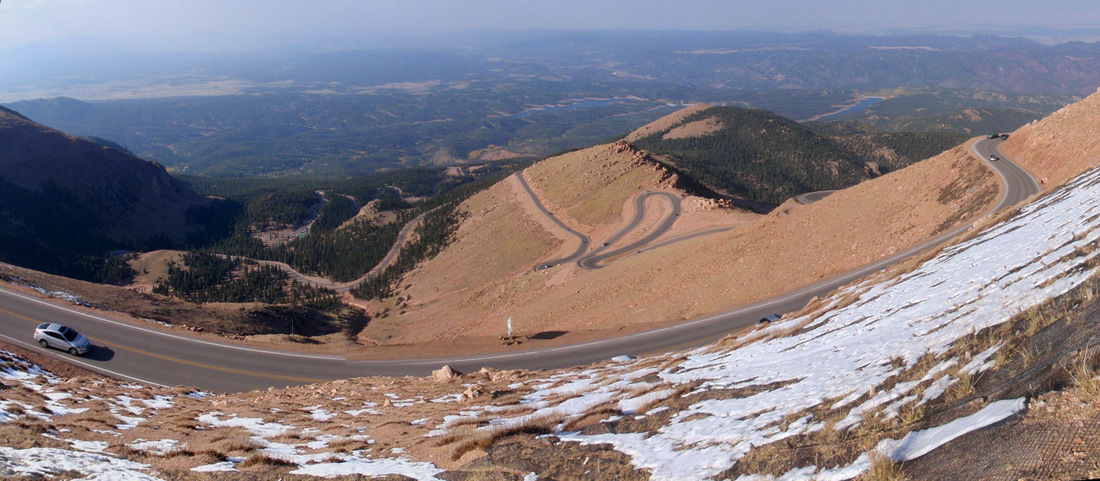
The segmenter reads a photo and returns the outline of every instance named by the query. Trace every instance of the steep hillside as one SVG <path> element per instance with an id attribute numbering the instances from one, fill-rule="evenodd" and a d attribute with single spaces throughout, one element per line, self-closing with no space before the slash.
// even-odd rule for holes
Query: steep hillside
<path id="1" fill-rule="evenodd" d="M 515 175 L 464 202 L 459 209 L 468 213 L 451 244 L 435 258 L 421 265 L 401 282 L 406 287 L 394 298 L 372 307 L 377 314 L 389 307 L 388 314 L 374 317 L 360 336 L 361 343 L 391 345 L 429 342 L 437 338 L 450 349 L 469 347 L 471 342 L 491 341 L 476 349 L 500 348 L 495 337 L 504 333 L 504 319 L 512 312 L 521 312 L 524 334 L 533 334 L 543 327 L 549 330 L 565 325 L 552 320 L 560 314 L 555 310 L 533 320 L 533 311 L 522 306 L 543 295 L 546 288 L 564 288 L 586 272 L 574 264 L 536 273 L 533 268 L 546 260 L 561 258 L 576 250 L 579 242 L 539 211 Z M 677 177 L 622 142 L 592 147 L 545 160 L 523 171 L 524 177 L 546 208 L 570 227 L 590 237 L 596 246 L 602 243 L 634 216 L 633 199 L 648 190 L 674 191 L 683 198 L 683 213 L 662 240 L 718 227 L 733 227 L 755 219 L 757 215 L 723 207 L 714 201 L 691 196 L 676 188 Z M 654 200 L 647 202 L 647 219 L 637 231 L 650 230 L 654 219 L 669 214 L 667 203 Z M 611 247 L 630 242 L 638 237 L 632 233 Z"/>
<path id="2" fill-rule="evenodd" d="M 1079 102 L 1070 105 L 1041 120 L 1026 125 L 1017 130 L 1001 147 L 1006 154 L 1018 159 L 1040 181 L 1043 189 L 1048 190 L 1100 164 L 1100 118 L 1100 90 Z"/>
<path id="3" fill-rule="evenodd" d="M 567 155 L 555 158 L 553 162 L 541 162 L 529 168 L 526 174 L 533 187 L 555 215 L 570 220 L 570 224 L 582 226 L 582 232 L 613 223 L 621 218 L 624 205 L 629 198 L 645 190 L 672 189 L 676 183 L 672 175 L 623 142 L 586 149 L 574 155 Z"/>
<path id="4" fill-rule="evenodd" d="M 634 137 L 633 144 L 684 171 L 713 189 L 750 200 L 777 204 L 790 197 L 812 191 L 841 189 L 932 156 L 962 142 L 965 135 L 945 132 L 880 134 L 873 131 L 856 133 L 828 133 L 831 127 L 803 125 L 764 110 L 729 107 L 716 107 L 694 111 Z"/>
<path id="5" fill-rule="evenodd" d="M 112 250 L 127 250 L 184 242 L 189 235 L 203 235 L 203 224 L 216 218 L 199 215 L 211 202 L 169 176 L 162 166 L 89 141 L 75 138 L 37 124 L 10 110 L 0 108 L 0 224 L 0 259 L 53 272 L 65 272 L 66 267 L 75 257 L 103 255 Z M 66 272 L 77 276 L 81 272 Z"/>
<path id="6" fill-rule="evenodd" d="M 556 227 L 532 206 L 522 204 L 525 194 L 513 180 L 469 201 L 463 208 L 470 213 L 450 247 L 406 277 L 398 296 L 375 307 L 376 314 L 390 308 L 387 315 L 373 319 L 360 338 L 373 344 L 394 345 L 445 339 L 448 349 L 463 349 L 481 342 L 481 349 L 502 349 L 496 337 L 505 333 L 504 319 L 512 317 L 518 333 L 561 343 L 654 327 L 710 314 L 793 289 L 878 260 L 987 210 L 996 196 L 998 186 L 991 171 L 961 146 L 931 159 L 863 183 L 809 206 L 785 205 L 764 217 L 731 211 L 709 201 L 685 199 L 685 212 L 657 245 L 686 233 L 708 233 L 667 245 L 625 253 L 602 269 L 588 270 L 571 263 L 533 272 L 535 264 L 562 257 L 578 248 L 577 239 Z M 591 250 L 626 223 L 633 214 L 631 198 L 648 190 L 674 190 L 679 178 L 640 152 L 620 144 L 599 146 L 545 160 L 525 170 L 533 190 L 553 215 L 592 240 Z M 668 205 L 655 199 L 646 204 L 659 215 Z"/>

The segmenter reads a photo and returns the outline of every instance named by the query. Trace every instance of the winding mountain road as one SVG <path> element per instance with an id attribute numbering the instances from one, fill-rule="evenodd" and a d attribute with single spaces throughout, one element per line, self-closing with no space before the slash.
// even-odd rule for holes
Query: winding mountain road
<path id="1" fill-rule="evenodd" d="M 999 203 L 994 207 L 993 211 L 999 211 L 1022 202 L 1032 195 L 1041 191 L 1039 184 L 1033 176 L 1025 169 L 1016 164 L 999 151 L 998 147 L 1004 140 L 997 138 L 978 140 L 972 144 L 972 149 L 977 156 L 988 164 L 999 174 L 1002 184 L 1004 195 Z M 1000 160 L 995 161 L 991 160 L 990 155 L 996 155 Z"/>
<path id="2" fill-rule="evenodd" d="M 682 212 L 681 198 L 673 192 L 661 191 L 648 191 L 635 198 L 635 214 L 630 222 L 589 253 L 588 248 L 591 244 L 590 238 L 565 224 L 561 219 L 553 215 L 542 203 L 520 171 L 515 175 L 539 211 L 549 218 L 562 229 L 579 239 L 578 248 L 571 254 L 563 258 L 540 263 L 533 270 L 538 271 L 575 261 L 580 267 L 592 270 L 602 268 L 600 262 L 627 252 L 636 251 L 652 242 L 668 231 Z M 636 241 L 606 253 L 600 254 L 639 226 L 646 216 L 645 201 L 652 197 L 664 197 L 673 209 L 654 229 Z"/>
<path id="3" fill-rule="evenodd" d="M 338 357 L 270 351 L 201 340 L 120 322 L 82 308 L 69 306 L 0 288 L 0 339 L 117 378 L 168 385 L 187 385 L 218 392 L 238 392 L 277 386 L 303 384 L 352 377 L 379 375 L 426 375 L 445 363 L 463 372 L 483 367 L 541 369 L 570 367 L 608 359 L 616 355 L 660 352 L 708 343 L 734 330 L 750 326 L 758 319 L 768 314 L 790 312 L 800 308 L 813 297 L 826 295 L 836 288 L 928 248 L 943 244 L 973 225 L 968 223 L 875 263 L 797 290 L 721 313 L 654 330 L 580 344 L 499 354 L 390 361 L 351 361 Z M 1040 191 L 1038 185 L 1030 175 L 997 151 L 998 140 L 983 140 L 973 143 L 974 153 L 992 166 L 1004 182 L 1003 197 L 993 210 L 1003 210 Z M 47 321 L 68 324 L 91 338 L 95 348 L 84 357 L 74 357 L 59 351 L 41 349 L 33 340 L 31 334 L 35 325 Z M 997 154 L 1002 160 L 989 162 L 989 154 Z"/>
<path id="4" fill-rule="evenodd" d="M 598 269 L 604 267 L 598 264 L 607 259 L 626 253 L 639 250 L 654 241 L 668 231 L 678 218 L 682 211 L 681 198 L 674 193 L 662 191 L 656 192 L 647 192 L 635 198 L 635 215 L 629 223 L 609 238 L 602 244 L 578 262 L 581 267 L 588 269 Z M 646 216 L 646 200 L 652 197 L 663 197 L 670 203 L 672 210 L 654 229 L 634 242 L 602 254 L 605 249 L 612 246 L 624 236 L 638 227 Z"/>
<path id="5" fill-rule="evenodd" d="M 260 264 L 274 266 L 285 272 L 296 281 L 316 287 L 332 289 L 339 293 L 347 292 L 357 287 L 368 280 L 376 276 L 393 263 L 410 236 L 412 231 L 420 222 L 427 213 L 426 212 L 409 221 L 399 232 L 394 244 L 383 259 L 367 273 L 354 280 L 342 283 L 323 278 L 305 275 L 288 264 L 276 261 L 249 259 Z M 246 258 L 236 257 L 242 259 Z"/>
<path id="6" fill-rule="evenodd" d="M 551 213 L 541 202 L 531 188 L 522 174 L 522 172 L 516 172 L 516 176 L 522 186 L 534 202 L 537 209 L 552 220 L 558 226 L 570 234 L 578 238 L 579 244 L 577 248 L 573 253 L 566 257 L 541 263 L 535 267 L 536 271 L 553 267 L 557 265 L 574 262 L 580 259 L 588 249 L 591 240 L 583 234 L 571 228 L 558 218 Z"/>

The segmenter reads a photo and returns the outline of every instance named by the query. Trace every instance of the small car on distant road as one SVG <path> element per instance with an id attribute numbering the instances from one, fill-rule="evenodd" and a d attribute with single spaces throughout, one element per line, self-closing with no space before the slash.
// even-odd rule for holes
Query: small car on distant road
<path id="1" fill-rule="evenodd" d="M 987 134 L 987 139 L 995 139 L 1000 137 L 1000 133 L 996 132 L 991 132 Z"/>
<path id="2" fill-rule="evenodd" d="M 758 326 L 768 325 L 769 324 L 780 319 L 782 315 L 776 314 L 771 314 L 757 321 L 756 324 Z"/>
<path id="3" fill-rule="evenodd" d="M 35 328 L 34 337 L 43 348 L 55 348 L 68 351 L 72 355 L 81 355 L 89 351 L 91 347 L 89 339 L 73 329 L 63 325 L 55 323 L 42 323 Z"/>
<path id="4" fill-rule="evenodd" d="M 998 161 L 999 159 L 999 157 L 997 155 L 993 154 L 991 154 L 989 158 L 991 162 L 992 161 Z"/>

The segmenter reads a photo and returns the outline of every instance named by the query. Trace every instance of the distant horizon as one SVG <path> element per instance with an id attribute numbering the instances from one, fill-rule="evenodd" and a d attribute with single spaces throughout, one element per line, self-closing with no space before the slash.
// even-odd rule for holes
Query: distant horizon
<path id="1" fill-rule="evenodd" d="M 823 31 L 851 35 L 933 34 L 957 36 L 984 34 L 1029 38 L 1046 44 L 1077 40 L 1100 41 L 1100 29 L 1092 20 L 1100 16 L 1100 3 L 1057 0 L 1038 2 L 1019 0 L 956 2 L 937 0 L 916 4 L 900 0 L 884 0 L 870 4 L 852 0 L 840 0 L 824 5 L 814 0 L 790 0 L 766 3 L 734 0 L 689 0 L 673 3 L 654 0 L 563 0 L 537 3 L 506 0 L 431 1 L 425 0 L 331 0 L 321 3 L 286 0 L 194 0 L 190 2 L 169 2 L 162 0 L 113 0 L 109 3 L 89 0 L 10 0 L 0 5 L 0 31 L 5 32 L 0 52 L 54 46 L 145 52 L 244 52 L 315 44 L 342 45 L 347 48 L 384 44 L 396 40 L 449 35 L 481 30 L 511 32 L 621 30 L 649 31 L 810 33 Z"/>
<path id="2" fill-rule="evenodd" d="M 934 28 L 845 31 L 828 29 L 786 30 L 776 29 L 748 29 L 616 28 L 543 28 L 531 29 L 500 27 L 480 27 L 444 32 L 404 33 L 347 37 L 328 35 L 287 36 L 276 34 L 244 37 L 227 34 L 223 37 L 206 36 L 204 42 L 195 43 L 187 42 L 179 35 L 166 34 L 157 36 L 165 46 L 146 41 L 153 36 L 119 37 L 102 38 L 85 36 L 58 37 L 47 41 L 22 43 L 5 43 L 0 46 L 0 55 L 24 51 L 45 51 L 53 54 L 69 51 L 80 55 L 121 53 L 128 54 L 241 54 L 277 51 L 354 51 L 387 48 L 424 48 L 453 36 L 475 35 L 480 33 L 522 36 L 557 33 L 637 33 L 641 32 L 699 34 L 772 34 L 795 35 L 827 34 L 856 37 L 880 37 L 933 36 L 967 38 L 989 35 L 1005 38 L 1021 38 L 1045 45 L 1053 45 L 1073 42 L 1094 43 L 1100 42 L 1100 27 L 1075 27 L 1057 28 L 1037 26 L 1020 26 L 978 30 L 959 30 Z"/>
<path id="3" fill-rule="evenodd" d="M 1028 41 L 1040 46 L 1066 42 L 1044 42 L 1060 33 L 1084 37 L 1091 32 L 1100 39 L 1100 28 L 1058 31 L 1036 27 L 1024 35 L 1010 35 L 1005 32 L 896 31 L 888 33 L 856 33 L 819 30 L 787 32 L 761 29 L 696 30 L 623 28 L 532 29 L 480 27 L 447 34 L 404 34 L 375 37 L 362 36 L 354 40 L 324 35 L 311 35 L 234 44 L 247 50 L 202 51 L 202 45 L 172 43 L 180 50 L 166 51 L 150 50 L 143 42 L 88 38 L 55 41 L 0 50 L 0 103 L 64 96 L 85 101 L 190 96 L 234 95 L 242 92 L 280 88 L 278 81 L 302 81 L 303 77 L 280 77 L 289 66 L 329 60 L 328 67 L 345 73 L 348 59 L 359 58 L 358 70 L 384 72 L 393 65 L 419 72 L 411 77 L 397 75 L 398 81 L 418 81 L 438 79 L 436 72 L 499 58 L 525 59 L 538 63 L 551 59 L 584 58 L 584 49 L 576 50 L 576 42 L 586 43 L 596 50 L 710 54 L 738 51 L 743 46 L 766 50 L 782 44 L 846 48 L 848 38 L 875 49 L 879 38 L 884 46 L 948 50 L 964 45 L 977 50 L 989 45 L 1016 46 Z M 316 86 L 337 80 L 305 74 L 309 79 L 297 84 Z M 438 59 L 449 59 L 444 66 L 430 66 Z M 981 36 L 997 37 L 1001 41 L 987 42 Z M 368 82 L 359 86 L 382 85 Z"/>
<path id="4" fill-rule="evenodd" d="M 807 30 L 732 29 L 726 30 L 646 29 L 635 28 L 605 29 L 513 29 L 485 26 L 480 28 L 438 33 L 407 33 L 373 36 L 345 37 L 325 35 L 296 36 L 292 39 L 277 35 L 252 37 L 247 40 L 240 39 L 222 40 L 209 39 L 211 44 L 222 45 L 216 48 L 206 44 L 192 44 L 182 41 L 171 42 L 172 46 L 156 47 L 138 37 L 103 39 L 84 36 L 60 37 L 54 40 L 17 45 L 5 44 L 0 46 L 0 68 L 4 63 L 5 55 L 26 53 L 51 55 L 159 55 L 163 54 L 222 55 L 256 54 L 272 52 L 300 53 L 352 52 L 404 48 L 427 50 L 436 47 L 460 47 L 460 44 L 447 43 L 452 36 L 468 36 L 482 33 L 520 36 L 561 33 L 615 33 L 760 34 L 802 35 L 829 34 L 840 36 L 869 37 L 940 36 L 965 38 L 984 35 L 1000 36 L 1004 39 L 1022 39 L 1045 45 L 1054 45 L 1077 42 L 1086 43 L 1100 43 L 1100 26 L 1093 28 L 1053 29 L 1040 26 L 977 31 L 931 30 L 904 30 L 851 32 L 821 29 Z M 161 35 L 162 39 L 172 39 L 172 35 Z"/>

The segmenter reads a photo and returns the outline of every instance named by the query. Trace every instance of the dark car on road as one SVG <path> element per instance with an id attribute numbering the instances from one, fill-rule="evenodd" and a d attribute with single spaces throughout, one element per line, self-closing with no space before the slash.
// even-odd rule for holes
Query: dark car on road
<path id="1" fill-rule="evenodd" d="M 771 314 L 757 321 L 756 324 L 757 326 L 761 326 L 769 324 L 780 319 L 782 315 L 776 314 Z"/>
<path id="2" fill-rule="evenodd" d="M 43 348 L 55 348 L 67 351 L 74 356 L 83 354 L 89 351 L 91 346 L 88 338 L 73 329 L 63 325 L 55 323 L 42 323 L 35 328 L 34 337 Z"/>

